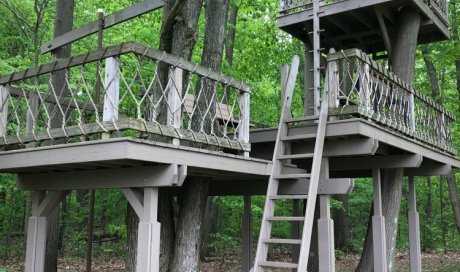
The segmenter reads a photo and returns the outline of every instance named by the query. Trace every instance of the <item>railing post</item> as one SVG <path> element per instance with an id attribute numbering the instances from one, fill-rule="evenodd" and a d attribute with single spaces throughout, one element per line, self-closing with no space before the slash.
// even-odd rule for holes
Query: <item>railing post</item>
<path id="1" fill-rule="evenodd" d="M 416 126 L 416 122 L 415 117 L 416 119 L 415 112 L 415 98 L 414 94 L 411 93 L 410 96 L 409 104 L 410 110 L 409 108 L 410 119 L 411 123 L 410 124 L 412 131 L 413 132 L 415 132 Z"/>
<path id="2" fill-rule="evenodd" d="M 365 63 L 364 62 L 364 67 L 362 67 L 360 72 L 361 84 L 362 84 L 360 92 L 360 102 L 361 106 L 365 109 L 366 115 L 370 116 L 369 115 L 371 110 L 370 104 L 371 106 L 370 99 L 370 69 L 369 64 Z"/>
<path id="3" fill-rule="evenodd" d="M 326 87 L 326 91 L 328 95 L 329 103 L 328 101 L 329 108 L 338 108 L 339 106 L 339 85 L 340 83 L 338 71 L 338 64 L 336 60 L 332 61 L 327 62 L 326 82 L 327 86 Z M 329 52 L 329 54 L 335 53 L 335 51 L 332 47 Z"/>
<path id="4" fill-rule="evenodd" d="M 178 129 L 182 127 L 182 97 L 183 75 L 183 70 L 180 68 L 175 68 L 171 71 L 170 80 L 170 87 L 168 95 L 168 104 L 167 125 Z M 180 144 L 180 139 L 174 138 L 172 141 L 173 144 L 178 145 Z"/>
<path id="5" fill-rule="evenodd" d="M 247 144 L 249 143 L 250 127 L 250 94 L 247 92 L 241 92 L 240 95 L 239 105 L 240 109 L 240 122 L 241 122 L 238 135 L 240 141 Z M 244 152 L 244 156 L 249 157 L 249 152 L 245 151 Z"/>
<path id="6" fill-rule="evenodd" d="M 116 57 L 111 57 L 106 59 L 106 70 L 104 88 L 104 102 L 103 117 L 103 121 L 110 121 L 115 122 L 118 120 L 119 108 L 119 100 L 120 78 L 119 61 Z M 110 138 L 109 134 L 104 133 L 102 137 L 104 139 Z"/>
<path id="7" fill-rule="evenodd" d="M 2 85 L 1 87 L 0 85 L 0 136 L 3 136 L 7 134 L 8 113 L 8 101 L 9 91 L 7 87 Z"/>

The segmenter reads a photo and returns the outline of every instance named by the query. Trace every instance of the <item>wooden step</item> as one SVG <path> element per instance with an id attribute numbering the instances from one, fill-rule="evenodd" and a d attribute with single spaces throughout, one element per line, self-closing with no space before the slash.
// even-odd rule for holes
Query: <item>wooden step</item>
<path id="1" fill-rule="evenodd" d="M 302 134 L 290 136 L 285 136 L 281 137 L 281 140 L 284 141 L 299 141 L 313 139 L 317 137 L 316 133 L 311 133 L 313 134 Z"/>
<path id="2" fill-rule="evenodd" d="M 271 221 L 278 221 L 297 222 L 302 222 L 306 219 L 303 217 L 285 216 L 273 216 L 271 217 L 267 217 L 266 220 Z"/>
<path id="3" fill-rule="evenodd" d="M 262 261 L 264 262 L 259 262 L 258 265 L 264 267 L 281 268 L 292 268 L 294 269 L 298 267 L 298 265 L 294 263 L 290 263 L 276 262 Z"/>
<path id="4" fill-rule="evenodd" d="M 283 121 L 287 123 L 303 122 L 308 121 L 312 121 L 319 120 L 319 116 L 301 116 L 303 117 L 291 118 L 287 118 Z"/>
<path id="5" fill-rule="evenodd" d="M 279 160 L 298 159 L 306 159 L 313 158 L 314 154 L 312 153 L 304 153 L 302 154 L 297 154 L 285 155 L 281 155 L 276 158 Z"/>
<path id="6" fill-rule="evenodd" d="M 296 179 L 309 178 L 312 176 L 309 174 L 280 174 L 282 175 L 277 175 L 272 178 L 279 180 L 292 179 Z"/>
<path id="7" fill-rule="evenodd" d="M 301 239 L 284 239 L 274 238 L 271 238 L 267 239 L 263 239 L 263 242 L 269 244 L 296 244 L 300 245 L 302 241 Z"/>
<path id="8" fill-rule="evenodd" d="M 274 200 L 302 200 L 307 198 L 307 195 L 273 195 L 275 196 L 270 196 L 269 199 Z"/>

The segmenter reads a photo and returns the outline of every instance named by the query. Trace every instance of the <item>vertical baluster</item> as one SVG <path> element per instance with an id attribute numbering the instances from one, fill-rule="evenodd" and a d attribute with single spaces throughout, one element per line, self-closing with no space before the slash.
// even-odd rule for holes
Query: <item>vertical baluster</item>
<path id="1" fill-rule="evenodd" d="M 171 81 L 169 85 L 170 86 L 168 96 L 168 109 L 167 122 L 168 126 L 171 126 L 177 129 L 182 128 L 182 98 L 183 76 L 183 70 L 179 68 L 174 68 L 171 72 L 170 79 Z M 180 144 L 180 140 L 176 137 L 172 142 L 173 144 L 178 145 Z"/>
<path id="2" fill-rule="evenodd" d="M 1 87 L 0 85 L 0 136 L 3 136 L 7 134 L 8 114 L 8 102 L 9 92 L 8 87 L 2 85 Z"/>
<path id="3" fill-rule="evenodd" d="M 118 120 L 119 108 L 119 102 L 120 82 L 119 65 L 119 61 L 116 57 L 111 57 L 106 59 L 106 69 L 104 89 L 104 102 L 103 117 L 103 121 L 110 121 L 115 122 Z M 110 138 L 110 135 L 104 133 L 102 137 L 104 139 Z"/>
<path id="4" fill-rule="evenodd" d="M 250 119 L 250 93 L 241 91 L 240 94 L 239 102 L 240 112 L 240 123 L 238 135 L 240 141 L 247 144 L 249 143 L 249 139 Z M 249 156 L 249 152 L 244 151 L 244 156 Z"/>

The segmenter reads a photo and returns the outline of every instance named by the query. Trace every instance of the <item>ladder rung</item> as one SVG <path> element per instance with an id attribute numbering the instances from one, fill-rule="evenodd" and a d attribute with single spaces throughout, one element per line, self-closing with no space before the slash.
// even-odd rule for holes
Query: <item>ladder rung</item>
<path id="1" fill-rule="evenodd" d="M 263 242 L 269 244 L 298 244 L 300 245 L 302 241 L 301 239 L 284 239 L 270 238 L 268 239 L 263 239 Z"/>
<path id="2" fill-rule="evenodd" d="M 267 217 L 266 220 L 271 221 L 287 221 L 291 222 L 292 221 L 302 222 L 306 219 L 303 217 L 297 217 L 289 216 L 291 217 L 285 216 L 274 216 L 270 217 Z"/>
<path id="3" fill-rule="evenodd" d="M 314 154 L 312 153 L 302 153 L 304 154 L 300 154 L 282 155 L 278 156 L 277 159 L 280 160 L 298 159 L 306 159 L 313 158 Z"/>
<path id="4" fill-rule="evenodd" d="M 318 33 L 324 32 L 327 30 L 325 29 L 322 29 L 318 30 Z M 311 31 L 307 33 L 310 35 L 316 33 L 313 31 Z"/>
<path id="5" fill-rule="evenodd" d="M 295 179 L 310 178 L 311 175 L 309 174 L 282 174 L 280 175 L 274 176 L 274 179 L 282 180 L 283 179 Z"/>
<path id="6" fill-rule="evenodd" d="M 319 52 L 323 51 L 326 49 L 324 48 L 320 48 L 316 50 L 310 50 L 309 53 L 314 53 L 318 51 Z"/>
<path id="7" fill-rule="evenodd" d="M 304 140 L 313 139 L 317 137 L 316 133 L 311 133 L 313 134 L 302 134 L 290 136 L 285 136 L 280 139 L 283 141 L 295 141 Z"/>
<path id="8" fill-rule="evenodd" d="M 325 67 L 319 67 L 318 70 L 324 70 L 327 68 Z M 309 69 L 308 72 L 313 72 L 316 70 L 314 69 Z"/>
<path id="9" fill-rule="evenodd" d="M 264 261 L 257 264 L 260 266 L 266 267 L 279 268 L 297 268 L 298 266 L 298 264 L 292 263 L 274 262 Z"/>
<path id="10" fill-rule="evenodd" d="M 316 115 L 314 116 L 304 116 L 296 118 L 286 118 L 285 121 L 287 123 L 301 122 L 308 121 L 312 121 L 320 119 L 318 118 L 320 117 Z"/>
<path id="11" fill-rule="evenodd" d="M 302 200 L 307 198 L 307 195 L 273 195 L 275 196 L 270 196 L 269 199 L 274 200 Z"/>

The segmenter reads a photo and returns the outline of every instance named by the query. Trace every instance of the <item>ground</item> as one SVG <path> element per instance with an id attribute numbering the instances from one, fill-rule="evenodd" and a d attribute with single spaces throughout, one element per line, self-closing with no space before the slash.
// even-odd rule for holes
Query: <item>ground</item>
<path id="1" fill-rule="evenodd" d="M 445 253 L 423 253 L 423 271 L 452 272 L 456 272 L 460 271 L 460 252 L 449 252 Z M 201 268 L 201 272 L 240 272 L 240 264 L 236 255 L 229 255 L 225 257 L 210 258 L 203 262 Z M 112 271 L 124 271 L 124 262 L 118 258 L 106 256 L 104 257 L 99 257 L 94 260 L 93 272 Z M 61 258 L 59 265 L 59 272 L 76 272 L 85 271 L 85 264 L 84 259 L 72 258 Z M 338 259 L 337 266 L 337 272 L 347 272 L 353 271 L 359 260 L 359 255 L 344 255 Z M 23 260 L 13 259 L 3 263 L 0 262 L 0 272 L 10 272 L 23 271 Z M 397 271 L 408 271 L 408 254 L 404 253 L 398 253 L 396 259 Z"/>

